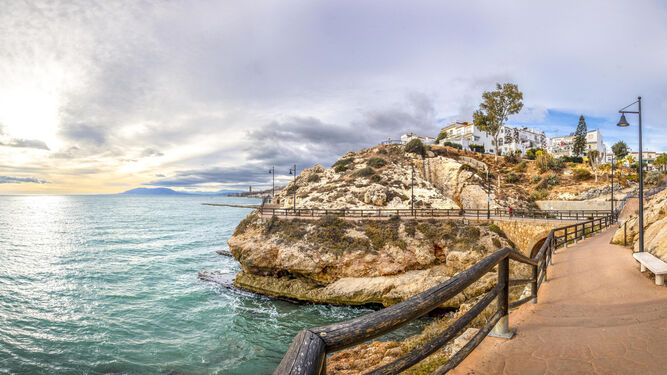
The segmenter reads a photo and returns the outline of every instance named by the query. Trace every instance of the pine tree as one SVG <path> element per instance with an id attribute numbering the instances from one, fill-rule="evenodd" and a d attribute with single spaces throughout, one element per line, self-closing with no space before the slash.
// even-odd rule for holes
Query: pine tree
<path id="1" fill-rule="evenodd" d="M 586 142 L 587 128 L 585 120 L 582 114 L 579 119 L 579 122 L 574 136 L 573 151 L 574 156 L 579 156 L 583 155 L 586 147 Z"/>

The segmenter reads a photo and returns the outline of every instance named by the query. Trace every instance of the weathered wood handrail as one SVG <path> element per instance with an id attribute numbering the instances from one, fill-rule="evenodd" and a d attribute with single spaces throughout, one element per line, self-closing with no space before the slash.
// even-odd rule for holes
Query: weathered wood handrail
<path id="1" fill-rule="evenodd" d="M 483 328 L 464 346 L 442 366 L 433 373 L 444 374 L 459 363 L 493 330 L 495 335 L 503 337 L 511 337 L 508 325 L 509 309 L 519 306 L 529 301 L 536 303 L 539 289 L 542 283 L 548 281 L 547 270 L 554 252 L 561 245 L 567 246 L 570 241 L 576 241 L 601 230 L 614 222 L 616 215 L 608 212 L 606 216 L 558 228 L 551 230 L 544 243 L 536 255 L 530 258 L 508 248 L 501 249 L 487 256 L 469 268 L 444 282 L 397 304 L 378 311 L 346 321 L 302 331 L 295 337 L 286 354 L 273 374 L 320 374 L 325 372 L 325 358 L 326 354 L 364 342 L 394 330 L 430 312 L 461 292 L 496 266 L 498 271 L 497 285 L 477 302 L 473 308 L 460 317 L 440 335 L 418 348 L 386 365 L 372 371 L 371 374 L 396 374 L 416 364 L 445 345 L 488 306 L 492 300 L 496 298 L 498 304 L 496 312 Z M 530 279 L 509 280 L 509 266 L 510 260 L 530 265 L 532 269 L 532 275 Z M 515 301 L 509 302 L 509 286 L 531 283 L 531 296 Z"/>

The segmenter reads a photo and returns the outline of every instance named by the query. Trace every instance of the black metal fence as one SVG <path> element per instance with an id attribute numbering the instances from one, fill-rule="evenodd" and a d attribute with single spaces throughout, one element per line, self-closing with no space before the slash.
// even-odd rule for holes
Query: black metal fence
<path id="1" fill-rule="evenodd" d="M 573 220 L 577 221 L 602 217 L 609 215 L 610 210 L 518 210 L 497 208 L 493 209 L 441 209 L 431 208 L 399 209 L 349 209 L 291 208 L 270 208 L 263 205 L 259 207 L 261 213 L 274 216 L 295 217 L 316 217 L 331 216 L 355 218 L 386 218 L 394 216 L 426 218 L 458 217 L 482 219 L 487 218 L 524 218 L 560 220 Z"/>

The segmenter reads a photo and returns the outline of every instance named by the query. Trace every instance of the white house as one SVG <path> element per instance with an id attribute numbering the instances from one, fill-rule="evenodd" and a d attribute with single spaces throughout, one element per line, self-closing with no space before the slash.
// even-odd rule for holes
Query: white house
<path id="1" fill-rule="evenodd" d="M 434 145 L 436 139 L 432 137 L 424 136 L 418 136 L 411 132 L 401 136 L 401 144 L 406 144 L 409 142 L 414 139 L 418 139 L 425 145 Z"/>
<path id="2" fill-rule="evenodd" d="M 573 148 L 574 142 L 574 132 L 569 135 L 550 138 L 547 147 L 547 151 L 555 156 L 574 156 Z M 604 144 L 602 135 L 600 131 L 596 129 L 587 132 L 586 137 L 586 145 L 582 156 L 583 156 L 590 151 L 597 150 L 601 155 L 606 155 L 606 145 Z"/>
<path id="3" fill-rule="evenodd" d="M 541 147 L 546 144 L 546 137 L 543 132 L 536 130 L 523 127 L 519 128 L 515 128 L 507 126 L 503 126 L 499 131 L 498 146 L 500 154 L 507 154 L 516 152 L 518 149 L 523 154 L 529 149 L 535 147 Z M 471 145 L 483 145 L 486 153 L 494 153 L 493 137 L 485 132 L 478 129 L 474 124 L 466 122 L 453 122 L 442 129 L 441 133 L 445 133 L 445 138 L 440 141 L 440 143 L 449 142 L 461 144 L 464 149 L 469 149 Z"/>

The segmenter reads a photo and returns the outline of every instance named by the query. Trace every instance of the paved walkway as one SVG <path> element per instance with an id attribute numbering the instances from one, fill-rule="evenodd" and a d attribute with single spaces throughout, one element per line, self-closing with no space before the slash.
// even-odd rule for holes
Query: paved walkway
<path id="1" fill-rule="evenodd" d="M 516 336 L 511 340 L 487 337 L 451 374 L 667 374 L 667 287 L 655 286 L 653 279 L 640 274 L 638 263 L 632 258 L 630 249 L 608 244 L 614 232 L 613 227 L 602 234 L 565 249 L 559 249 L 553 257 L 554 266 L 548 268 L 550 282 L 541 285 L 538 304 L 527 303 L 510 314 L 510 326 L 518 328 Z"/>

